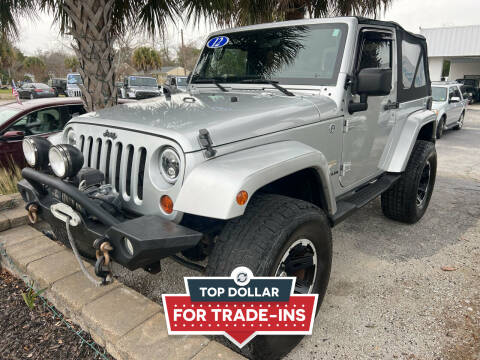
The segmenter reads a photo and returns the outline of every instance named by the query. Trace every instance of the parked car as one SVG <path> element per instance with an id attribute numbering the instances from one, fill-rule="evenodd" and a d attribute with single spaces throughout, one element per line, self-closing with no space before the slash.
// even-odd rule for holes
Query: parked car
<path id="1" fill-rule="evenodd" d="M 25 99 L 30 99 L 43 98 L 54 97 L 56 96 L 54 90 L 49 86 L 45 84 L 41 83 L 24 83 L 21 87 L 17 89 L 20 98 Z"/>
<path id="2" fill-rule="evenodd" d="M 67 79 L 63 78 L 53 78 L 49 80 L 49 86 L 51 86 L 54 90 L 56 96 L 62 95 L 66 95 L 66 93 Z"/>
<path id="3" fill-rule="evenodd" d="M 466 76 L 462 79 L 457 79 L 457 82 L 463 84 L 463 87 L 464 91 L 467 95 L 470 100 L 471 103 L 479 102 L 480 100 L 480 76 L 470 75 L 464 75 Z"/>
<path id="4" fill-rule="evenodd" d="M 79 86 L 83 84 L 83 81 L 80 74 L 78 73 L 68 73 L 67 76 L 66 92 L 66 96 L 71 97 L 80 97 L 81 95 L 81 90 Z"/>
<path id="5" fill-rule="evenodd" d="M 143 99 L 160 96 L 162 93 L 158 88 L 158 84 L 156 78 L 143 76 L 138 76 L 129 76 L 124 78 L 123 86 L 120 91 L 121 98 L 126 99 Z"/>
<path id="6" fill-rule="evenodd" d="M 21 105 L 15 102 L 0 106 L 0 166 L 4 167 L 12 161 L 21 168 L 26 166 L 22 148 L 22 141 L 25 136 L 36 135 L 47 137 L 55 133 L 62 131 L 65 124 L 74 116 L 86 113 L 80 99 L 56 98 L 52 99 L 38 99 L 22 103 Z"/>
<path id="7" fill-rule="evenodd" d="M 168 75 L 164 83 L 164 93 L 168 92 L 172 94 L 179 92 L 186 92 L 188 83 L 187 82 L 187 77 L 185 76 L 174 76 Z"/>
<path id="8" fill-rule="evenodd" d="M 437 123 L 436 138 L 439 139 L 442 137 L 444 131 L 452 128 L 458 130 L 462 128 L 467 105 L 467 99 L 464 98 L 461 89 L 462 85 L 456 82 L 432 82 L 432 98 L 433 102 L 432 107 L 436 115 Z"/>
<path id="9" fill-rule="evenodd" d="M 192 92 L 140 101 L 85 114 L 69 122 L 63 132 L 63 144 L 51 145 L 36 137 L 24 138 L 25 157 L 30 161 L 18 186 L 23 197 L 37 207 L 39 216 L 50 224 L 57 238 L 67 244 L 73 244 L 84 256 L 95 257 L 95 250 L 113 248 L 108 257 L 130 270 L 142 268 L 153 273 L 160 271 L 160 259 L 169 257 L 212 276 L 228 276 L 237 266 L 247 266 L 258 276 L 296 276 L 295 293 L 317 293 L 320 307 L 328 285 L 332 260 L 332 228 L 379 195 L 383 212 L 389 218 L 413 225 L 425 215 L 434 187 L 437 163 L 435 144 L 435 115 L 432 110 L 426 38 L 406 31 L 396 23 L 353 17 L 280 22 L 219 31 L 210 35 L 191 77 Z M 251 358 L 280 358 L 301 340 L 300 336 L 257 336 L 247 347 Z M 95 268 L 98 277 L 107 281 L 111 272 L 99 255 Z M 195 263 L 208 257 L 208 263 Z"/>

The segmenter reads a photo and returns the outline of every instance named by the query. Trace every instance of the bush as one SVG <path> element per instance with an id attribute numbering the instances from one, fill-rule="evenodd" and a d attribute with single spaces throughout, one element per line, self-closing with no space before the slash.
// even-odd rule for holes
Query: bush
<path id="1" fill-rule="evenodd" d="M 17 182 L 21 179 L 21 169 L 13 163 L 6 168 L 0 168 L 0 194 L 3 195 L 10 194 L 18 192 L 17 186 Z"/>

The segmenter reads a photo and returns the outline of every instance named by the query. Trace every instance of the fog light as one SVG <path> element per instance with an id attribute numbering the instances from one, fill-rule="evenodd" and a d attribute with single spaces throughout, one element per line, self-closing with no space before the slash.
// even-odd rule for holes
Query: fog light
<path id="1" fill-rule="evenodd" d="M 168 214 L 171 214 L 173 211 L 173 202 L 171 198 L 167 195 L 165 195 L 161 197 L 160 201 L 161 207 L 164 212 Z"/>
<path id="2" fill-rule="evenodd" d="M 132 242 L 126 237 L 123 238 L 125 248 L 129 254 L 129 255 L 133 256 L 134 250 Z"/>
<path id="3" fill-rule="evenodd" d="M 68 144 L 52 145 L 49 151 L 49 156 L 50 166 L 55 175 L 60 178 L 72 177 L 75 176 L 82 167 L 84 162 L 83 154 L 80 150 L 73 146 Z"/>
<path id="4" fill-rule="evenodd" d="M 47 139 L 37 136 L 32 137 L 27 137 L 23 139 L 22 146 L 23 150 L 25 159 L 28 165 L 36 169 L 40 169 L 44 170 L 48 168 L 48 151 L 51 145 L 51 143 Z"/>

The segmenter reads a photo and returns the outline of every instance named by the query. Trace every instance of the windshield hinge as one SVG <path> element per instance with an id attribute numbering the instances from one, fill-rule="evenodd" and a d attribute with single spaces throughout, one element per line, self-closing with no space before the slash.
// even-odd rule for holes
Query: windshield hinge
<path id="1" fill-rule="evenodd" d="M 211 158 L 212 157 L 216 154 L 216 150 L 212 147 L 213 143 L 211 139 L 210 135 L 207 129 L 200 129 L 198 138 L 200 143 L 201 147 L 205 149 L 204 153 L 207 158 Z"/>

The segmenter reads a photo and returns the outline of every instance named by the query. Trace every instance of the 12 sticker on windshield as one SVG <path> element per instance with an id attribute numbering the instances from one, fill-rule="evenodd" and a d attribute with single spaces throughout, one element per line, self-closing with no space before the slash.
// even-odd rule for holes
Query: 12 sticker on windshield
<path id="1" fill-rule="evenodd" d="M 218 36 L 210 39 L 207 43 L 207 47 L 210 48 L 219 48 L 224 46 L 229 42 L 229 38 L 225 36 Z"/>

